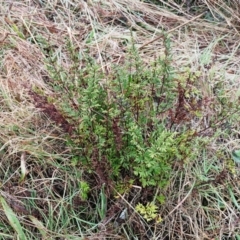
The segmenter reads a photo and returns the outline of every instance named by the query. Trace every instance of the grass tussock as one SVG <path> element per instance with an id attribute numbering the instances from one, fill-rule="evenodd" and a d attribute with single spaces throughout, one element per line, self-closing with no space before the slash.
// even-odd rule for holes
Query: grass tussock
<path id="1" fill-rule="evenodd" d="M 239 98 L 240 94 L 239 45 L 239 3 L 235 1 L 171 1 L 135 1 L 114 0 L 102 2 L 82 1 L 1 1 L 0 72 L 0 187 L 0 239 L 207 239 L 240 239 L 239 218 L 239 201 L 240 195 L 238 186 L 239 170 Z"/>

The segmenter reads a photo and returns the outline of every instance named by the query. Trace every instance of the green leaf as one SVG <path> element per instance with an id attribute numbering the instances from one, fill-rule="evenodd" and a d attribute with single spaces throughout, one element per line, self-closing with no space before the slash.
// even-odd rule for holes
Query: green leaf
<path id="1" fill-rule="evenodd" d="M 228 191 L 229 189 L 230 196 L 233 203 L 236 207 L 239 211 L 240 210 L 240 206 L 232 190 L 230 186 L 229 185 Z"/>
<path id="2" fill-rule="evenodd" d="M 100 203 L 98 205 L 98 211 L 101 218 L 102 219 L 104 219 L 106 217 L 107 207 L 107 198 L 105 192 L 105 184 L 103 184 L 100 194 Z"/>
<path id="3" fill-rule="evenodd" d="M 236 163 L 240 163 L 240 150 L 236 150 L 232 151 L 232 158 Z"/>
<path id="4" fill-rule="evenodd" d="M 90 188 L 87 182 L 83 181 L 80 181 L 79 186 L 81 193 L 81 197 L 84 201 L 87 200 L 89 191 L 90 191 Z"/>
<path id="5" fill-rule="evenodd" d="M 240 240 L 240 235 L 237 234 L 236 237 L 237 240 Z"/>
<path id="6" fill-rule="evenodd" d="M 157 200 L 158 200 L 160 204 L 164 204 L 165 202 L 166 197 L 163 195 L 159 195 L 158 197 L 157 195 Z"/>
<path id="7" fill-rule="evenodd" d="M 12 24 L 12 28 L 17 34 L 21 39 L 25 39 L 25 37 L 23 33 L 21 32 L 16 24 Z"/>
<path id="8" fill-rule="evenodd" d="M 27 239 L 24 233 L 21 225 L 17 217 L 13 211 L 8 205 L 4 198 L 2 197 L 0 197 L 0 199 L 4 212 L 8 219 L 10 224 L 15 231 L 17 232 L 19 240 L 27 240 Z"/>

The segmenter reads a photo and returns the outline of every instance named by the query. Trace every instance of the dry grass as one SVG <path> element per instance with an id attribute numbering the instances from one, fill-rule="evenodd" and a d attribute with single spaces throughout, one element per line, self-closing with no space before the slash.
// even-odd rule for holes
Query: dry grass
<path id="1" fill-rule="evenodd" d="M 239 203 L 240 195 L 238 185 L 239 169 L 232 165 L 229 153 L 234 149 L 239 147 L 239 111 L 236 116 L 231 112 L 232 118 L 229 130 L 219 122 L 210 134 L 217 133 L 219 137 L 206 146 L 205 152 L 200 152 L 194 161 L 178 167 L 168 187 L 164 189 L 146 191 L 139 186 L 132 187 L 128 193 L 119 196 L 118 200 L 108 198 L 108 216 L 100 222 L 98 216 L 99 206 L 95 209 L 96 202 L 103 200 L 98 188 L 91 191 L 95 193 L 88 202 L 81 199 L 79 185 L 83 179 L 88 179 L 86 170 L 74 167 L 70 150 L 67 144 L 70 127 L 63 127 L 62 116 L 54 106 L 61 103 L 61 98 L 51 86 L 51 78 L 48 74 L 45 61 L 51 48 L 55 50 L 58 63 L 71 73 L 71 61 L 66 43 L 71 42 L 83 57 L 87 55 L 91 55 L 106 73 L 111 73 L 112 63 L 123 64 L 127 58 L 126 51 L 133 41 L 139 50 L 140 55 L 147 64 L 156 58 L 165 54 L 163 45 L 162 30 L 168 32 L 171 38 L 173 64 L 177 70 L 176 78 L 182 77 L 187 71 L 200 75 L 197 87 L 200 94 L 214 103 L 220 97 L 231 103 L 239 102 L 240 70 L 239 65 L 240 57 L 239 42 L 240 6 L 238 1 L 218 1 L 202 0 L 192 5 L 185 3 L 180 4 L 170 1 L 165 5 L 156 5 L 137 0 L 83 1 L 68 0 L 54 1 L 29 1 L 25 0 L 15 1 L 5 0 L 0 3 L 0 47 L 0 99 L 1 103 L 0 120 L 0 164 L 1 194 L 18 217 L 29 239 L 121 239 L 240 239 L 239 218 Z M 159 207 L 159 214 L 163 219 L 162 223 L 146 222 L 134 209 L 136 204 L 159 192 L 166 197 L 164 204 Z M 17 237 L 1 209 L 0 224 L 1 239 L 16 239 Z M 201 120 L 205 127 L 210 127 L 208 119 L 222 110 L 220 105 L 208 108 Z M 36 100 L 31 93 L 36 88 L 42 95 L 56 98 L 53 105 L 49 104 L 44 97 Z M 128 208 L 128 218 L 124 224 L 115 221 L 124 208 Z M 31 215 L 44 225 L 43 229 L 27 216 Z M 20 179 L 23 172 L 21 162 L 26 164 L 27 175 Z M 222 92 L 214 92 L 219 83 L 222 87 Z M 47 109 L 55 113 L 53 117 Z M 196 127 L 201 126 L 195 122 Z"/>

